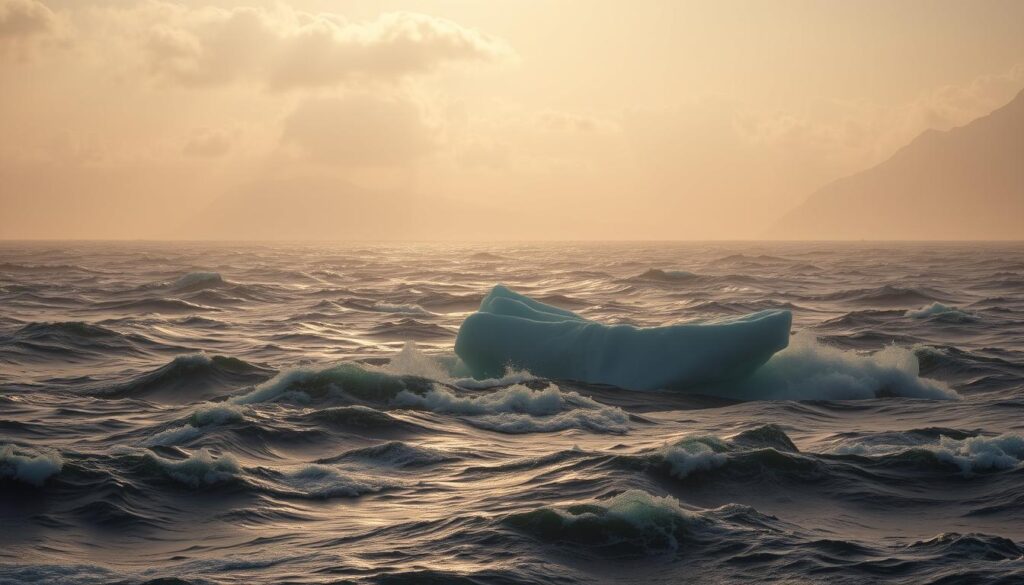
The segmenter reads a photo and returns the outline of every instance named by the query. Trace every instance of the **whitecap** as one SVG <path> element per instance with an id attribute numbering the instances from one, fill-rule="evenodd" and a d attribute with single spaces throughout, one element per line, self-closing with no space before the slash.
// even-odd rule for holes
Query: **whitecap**
<path id="1" fill-rule="evenodd" d="M 931 399 L 958 399 L 957 393 L 943 382 L 919 377 L 919 361 L 911 350 L 893 345 L 870 355 L 864 355 L 823 345 L 810 333 L 800 333 L 795 336 L 788 347 L 774 356 L 750 377 L 738 383 L 712 392 L 747 400 L 837 400 L 866 399 L 891 396 Z"/>
<path id="2" fill-rule="evenodd" d="M 6 477 L 37 486 L 42 486 L 48 478 L 60 472 L 63 466 L 63 458 L 57 453 L 28 453 L 19 449 L 12 445 L 1 445 L 0 450 L 0 477 Z"/>
<path id="3" fill-rule="evenodd" d="M 435 412 L 464 416 L 470 424 L 487 429 L 510 433 L 547 432 L 578 428 L 600 432 L 623 433 L 628 431 L 629 416 L 619 408 L 604 405 L 574 392 L 563 392 L 554 383 L 541 390 L 535 390 L 523 385 L 516 384 L 496 391 L 477 394 L 458 394 L 447 388 L 436 385 L 425 394 L 403 391 L 395 397 L 392 406 L 421 408 Z"/>
<path id="4" fill-rule="evenodd" d="M 207 449 L 201 449 L 181 460 L 167 459 L 153 453 L 146 453 L 145 457 L 156 464 L 170 478 L 183 484 L 193 487 L 223 483 L 236 478 L 241 472 L 241 468 L 236 458 L 230 454 L 225 454 L 215 458 Z"/>

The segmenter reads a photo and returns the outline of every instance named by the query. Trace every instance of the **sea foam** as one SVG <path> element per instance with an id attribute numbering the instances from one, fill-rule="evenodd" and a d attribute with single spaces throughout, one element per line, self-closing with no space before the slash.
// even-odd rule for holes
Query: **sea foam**
<path id="1" fill-rule="evenodd" d="M 938 461 L 957 467 L 963 475 L 968 476 L 981 472 L 1014 469 L 1020 467 L 1024 461 L 1024 436 L 1012 432 L 1002 435 L 987 437 L 979 436 L 959 438 L 940 436 L 937 442 L 928 442 L 901 435 L 896 436 L 906 440 L 879 443 L 859 441 L 841 444 L 834 449 L 835 453 L 877 457 L 906 453 L 923 452 L 931 454 Z"/>
<path id="2" fill-rule="evenodd" d="M 917 310 L 913 309 L 906 311 L 905 316 L 917 319 L 935 319 L 933 320 L 955 323 L 969 323 L 977 320 L 977 316 L 953 306 L 949 306 L 938 302 L 934 302 Z"/>
<path id="3" fill-rule="evenodd" d="M 528 512 L 513 514 L 504 519 L 507 525 L 543 540 L 605 550 L 616 556 L 632 556 L 671 553 L 680 549 L 689 537 L 712 526 L 710 520 L 681 507 L 678 500 L 669 496 L 660 497 L 635 489 L 623 492 L 609 499 L 560 507 L 544 507 Z"/>
<path id="4" fill-rule="evenodd" d="M 424 394 L 405 391 L 398 394 L 393 402 L 393 406 L 420 408 L 436 412 L 463 416 L 467 422 L 479 427 L 506 433 L 548 432 L 577 428 L 600 432 L 623 433 L 628 431 L 629 416 L 617 407 L 607 406 L 573 392 L 562 392 L 554 383 L 539 391 L 519 384 L 486 393 L 458 394 L 447 388 L 436 386 Z"/>
<path id="5" fill-rule="evenodd" d="M 0 478 L 10 478 L 36 486 L 42 486 L 48 478 L 60 472 L 64 461 L 58 453 L 42 453 L 36 454 L 24 452 L 12 445 L 1 445 L 0 450 Z"/>
<path id="6" fill-rule="evenodd" d="M 746 380 L 713 392 L 740 399 L 805 400 L 837 400 L 866 399 L 892 396 L 931 399 L 956 399 L 958 394 L 943 382 L 919 377 L 919 362 L 911 349 L 890 346 L 873 354 L 865 355 L 830 347 L 820 343 L 810 333 L 802 333 L 795 336 L 789 347 L 775 356 Z"/>
<path id="7" fill-rule="evenodd" d="M 206 429 L 231 422 L 238 422 L 244 419 L 245 409 L 240 405 L 229 403 L 209 403 L 198 408 L 187 417 L 187 424 L 166 429 L 155 434 L 144 441 L 143 446 L 161 446 L 178 445 L 191 440 L 203 434 Z"/>
<path id="8" fill-rule="evenodd" d="M 232 454 L 225 454 L 215 458 L 207 449 L 201 449 L 180 460 L 174 460 L 165 458 L 150 452 L 145 453 L 144 457 L 153 463 L 168 477 L 180 483 L 193 487 L 197 487 L 227 482 L 236 478 L 243 472 L 237 460 Z"/>

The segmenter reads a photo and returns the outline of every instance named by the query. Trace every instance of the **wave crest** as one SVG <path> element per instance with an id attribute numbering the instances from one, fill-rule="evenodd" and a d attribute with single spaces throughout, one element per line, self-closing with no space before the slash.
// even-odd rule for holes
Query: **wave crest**
<path id="1" fill-rule="evenodd" d="M 571 505 L 563 508 L 547 507 L 524 513 L 510 515 L 504 520 L 508 525 L 544 540 L 614 549 L 627 554 L 668 552 L 677 550 L 693 527 L 701 521 L 698 516 L 680 507 L 678 500 L 670 497 L 657 497 L 640 490 L 629 490 L 605 501 Z"/>
<path id="2" fill-rule="evenodd" d="M 420 394 L 404 391 L 398 394 L 393 402 L 395 406 L 420 408 L 436 412 L 463 416 L 472 425 L 487 429 L 508 433 L 548 432 L 577 428 L 609 433 L 624 433 L 628 431 L 629 416 L 619 408 L 607 406 L 573 392 L 564 392 L 552 383 L 542 390 L 535 390 L 526 386 L 517 384 L 500 390 L 476 395 L 458 394 L 447 388 L 436 386 L 424 394 Z"/>
<path id="3" fill-rule="evenodd" d="M 0 445 L 0 478 L 8 478 L 36 486 L 42 486 L 48 478 L 60 472 L 63 466 L 63 458 L 57 453 L 32 453 L 21 450 L 12 445 Z"/>
<path id="4" fill-rule="evenodd" d="M 823 345 L 807 332 L 795 336 L 788 347 L 774 356 L 748 378 L 725 390 L 725 395 L 746 400 L 760 399 L 777 400 L 843 400 L 894 397 L 933 399 L 956 399 L 959 395 L 943 382 L 919 377 L 920 370 L 918 360 L 912 350 L 891 345 L 871 355 L 862 355 L 852 351 L 845 351 Z"/>

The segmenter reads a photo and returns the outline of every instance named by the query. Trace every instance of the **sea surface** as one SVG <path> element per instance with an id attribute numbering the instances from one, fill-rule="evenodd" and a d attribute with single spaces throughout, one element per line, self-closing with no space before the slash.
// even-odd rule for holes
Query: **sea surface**
<path id="1" fill-rule="evenodd" d="M 413 244 L 7 243 L 0 243 L 0 582 L 5 583 L 803 583 L 1024 583 L 1024 244 L 763 243 Z M 766 309 L 789 309 L 794 317 L 792 343 L 738 387 L 650 393 L 539 377 L 515 366 L 500 380 L 462 378 L 452 349 L 459 325 L 496 283 L 598 321 L 649 326 L 716 320 Z"/>

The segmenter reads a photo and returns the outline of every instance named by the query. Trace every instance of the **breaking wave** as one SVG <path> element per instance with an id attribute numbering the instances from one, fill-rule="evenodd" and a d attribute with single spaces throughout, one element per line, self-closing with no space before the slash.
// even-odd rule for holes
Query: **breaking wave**
<path id="1" fill-rule="evenodd" d="M 838 454 L 903 459 L 920 455 L 926 455 L 934 458 L 937 462 L 955 467 L 965 476 L 991 471 L 1009 470 L 1018 468 L 1024 460 L 1024 436 L 1013 433 L 991 437 L 973 436 L 961 437 L 939 436 L 937 441 L 928 441 L 926 436 L 910 434 L 901 435 L 902 441 L 894 442 L 865 442 L 861 441 L 840 444 L 834 451 Z"/>
<path id="2" fill-rule="evenodd" d="M 582 548 L 603 556 L 626 558 L 682 553 L 692 548 L 736 536 L 745 529 L 741 524 L 746 521 L 756 524 L 760 514 L 751 508 L 733 505 L 714 510 L 694 511 L 684 509 L 678 500 L 670 496 L 658 496 L 633 488 L 607 499 L 556 507 L 546 506 L 535 510 L 508 515 L 503 521 L 507 526 L 545 542 Z"/>
<path id="3" fill-rule="evenodd" d="M 739 399 L 796 400 L 843 400 L 894 397 L 933 399 L 957 399 L 957 393 L 943 382 L 920 377 L 920 365 L 913 351 L 893 345 L 869 355 L 829 347 L 820 343 L 811 334 L 803 333 L 795 336 L 787 349 L 778 353 L 748 378 L 726 390 L 725 394 Z"/>
<path id="4" fill-rule="evenodd" d="M 574 392 L 564 392 L 552 384 L 541 390 L 537 390 L 518 384 L 498 390 L 478 395 L 459 394 L 449 389 L 436 386 L 423 395 L 404 390 L 396 396 L 393 405 L 400 407 L 422 408 L 435 412 L 458 415 L 474 426 L 491 430 L 508 433 L 550 432 L 576 428 L 605 433 L 626 433 L 629 428 L 629 416 L 619 408 L 606 406 Z"/>
<path id="5" fill-rule="evenodd" d="M 905 316 L 917 319 L 932 319 L 938 321 L 954 323 L 967 323 L 977 321 L 977 316 L 952 306 L 948 306 L 938 302 L 934 303 L 916 310 L 908 310 Z"/>
<path id="6" fill-rule="evenodd" d="M 161 401 L 180 402 L 203 400 L 228 392 L 232 388 L 237 388 L 265 380 L 272 374 L 272 370 L 231 357 L 199 353 L 176 357 L 166 365 L 124 383 L 90 389 L 90 393 L 100 398 L 142 398 Z"/>
<path id="7" fill-rule="evenodd" d="M 63 466 L 63 460 L 58 453 L 34 453 L 22 450 L 12 445 L 0 445 L 0 479 L 8 478 L 40 487 L 50 477 L 60 472 Z"/>

